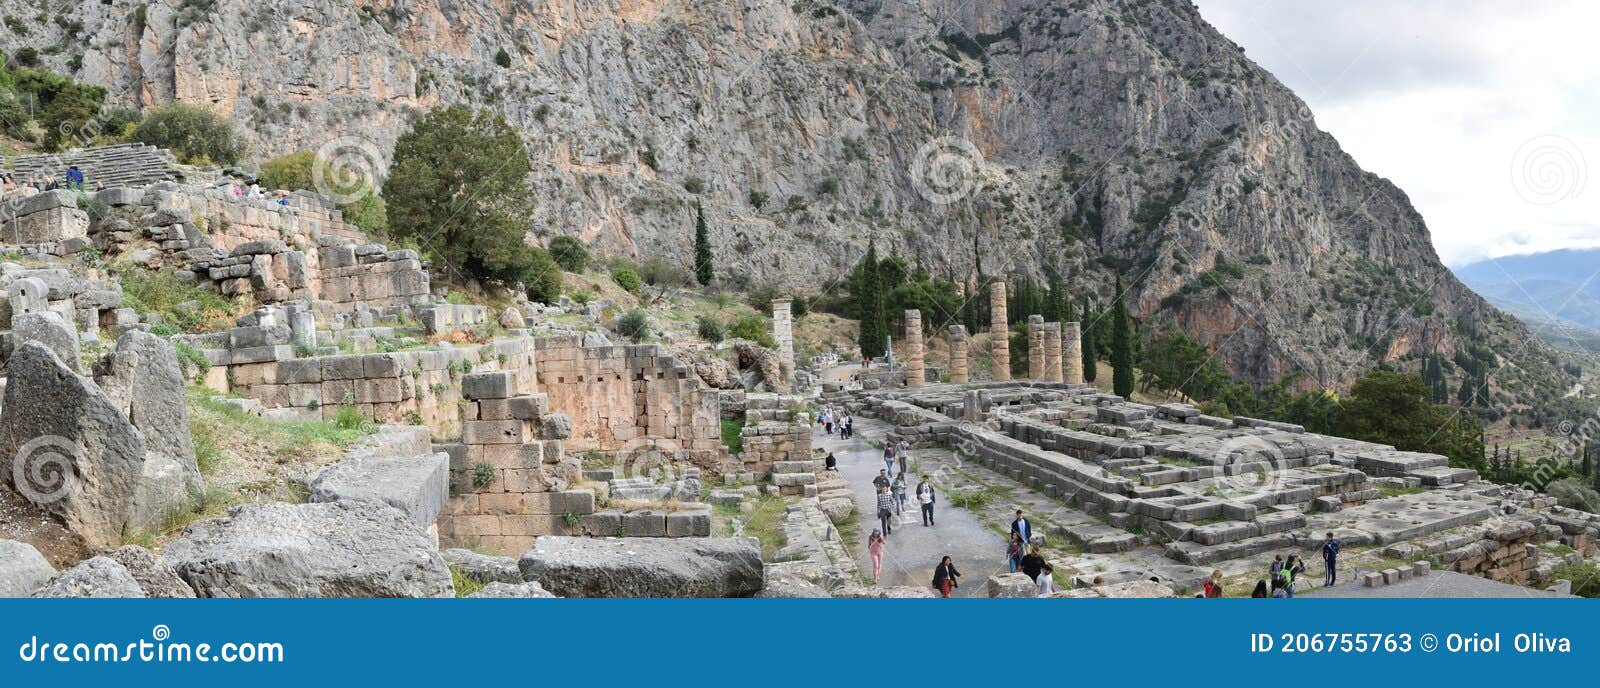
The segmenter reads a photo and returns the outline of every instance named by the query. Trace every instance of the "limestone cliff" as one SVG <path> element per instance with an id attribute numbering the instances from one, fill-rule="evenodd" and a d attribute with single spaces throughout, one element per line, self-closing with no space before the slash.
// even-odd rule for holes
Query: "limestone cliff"
<path id="1" fill-rule="evenodd" d="M 1260 381 L 1303 370 L 1308 383 L 1341 387 L 1379 360 L 1414 369 L 1408 354 L 1488 346 L 1501 368 L 1491 379 L 1506 405 L 1559 395 L 1572 381 L 1551 350 L 1463 287 L 1438 261 L 1422 220 L 1399 189 L 1362 169 L 1317 125 L 1303 102 L 1202 19 L 1190 3 L 1170 0 L 1111 3 L 1088 0 L 478 0 L 173 0 L 77 4 L 44 16 L 33 1 L 0 0 L 0 9 L 30 25 L 30 33 L 0 35 L 0 48 L 44 47 L 46 64 L 109 88 L 115 103 L 143 106 L 174 99 L 212 104 L 250 133 L 258 160 L 304 148 L 341 147 L 381 168 L 394 139 L 416 113 L 443 103 L 468 103 L 497 109 L 524 132 L 537 169 L 529 184 L 540 208 L 529 227 L 536 237 L 577 234 L 600 251 L 690 260 L 694 197 L 705 202 L 720 275 L 737 282 L 824 291 L 862 254 L 869 239 L 950 279 L 1061 269 L 1074 287 L 1108 300 L 1113 269 L 1130 284 L 1129 306 L 1142 321 L 1176 323 L 1214 344 L 1235 371 Z"/>

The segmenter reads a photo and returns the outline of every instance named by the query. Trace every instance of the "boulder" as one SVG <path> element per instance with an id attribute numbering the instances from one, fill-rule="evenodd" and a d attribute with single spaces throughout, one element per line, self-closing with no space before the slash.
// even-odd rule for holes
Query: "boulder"
<path id="1" fill-rule="evenodd" d="M 36 598 L 141 598 L 146 597 L 137 581 L 125 566 L 113 559 L 101 555 L 84 561 L 62 573 L 32 595 Z"/>
<path id="2" fill-rule="evenodd" d="M 514 307 L 507 307 L 500 315 L 498 319 L 499 325 L 505 329 L 520 329 L 526 326 L 525 319 L 519 310 Z"/>
<path id="3" fill-rule="evenodd" d="M 841 523 L 849 519 L 857 508 L 852 499 L 845 498 L 830 498 L 819 502 L 819 509 L 834 523 Z"/>
<path id="4" fill-rule="evenodd" d="M 1030 598 L 1039 596 L 1039 590 L 1037 584 L 1024 573 L 1017 572 L 995 575 L 988 578 L 987 585 L 987 595 L 991 598 Z"/>
<path id="5" fill-rule="evenodd" d="M 518 561 L 524 580 L 536 581 L 560 597 L 750 597 L 764 588 L 764 574 L 759 541 L 753 538 L 618 538 L 596 539 L 561 536 L 546 536 L 536 539 L 533 546 Z"/>
<path id="6" fill-rule="evenodd" d="M 440 552 L 441 557 L 449 566 L 462 575 L 482 585 L 493 583 L 522 583 L 522 578 L 516 558 L 486 555 L 464 549 L 445 549 Z"/>
<path id="7" fill-rule="evenodd" d="M 0 598 L 26 597 L 46 584 L 57 573 L 53 566 L 30 544 L 9 540 L 0 540 Z"/>
<path id="8" fill-rule="evenodd" d="M 425 530 L 432 525 L 449 498 L 449 458 L 445 452 L 420 456 L 396 457 L 365 457 L 349 458 L 321 469 L 311 478 L 309 502 L 331 502 L 343 499 L 376 501 L 399 509 L 420 528 Z"/>
<path id="9" fill-rule="evenodd" d="M 341 500 L 336 502 L 299 504 L 271 503 L 236 506 L 226 517 L 191 524 L 182 537 L 167 546 L 163 557 L 201 597 L 454 597 L 450 572 L 429 538 L 407 515 L 389 506 L 366 501 Z"/>
<path id="10" fill-rule="evenodd" d="M 123 565 L 138 584 L 146 598 L 195 598 L 195 593 L 175 572 L 172 567 L 148 550 L 135 545 L 126 545 L 110 552 L 105 556 Z"/>
<path id="11" fill-rule="evenodd" d="M 511 583 L 497 582 L 491 582 L 478 591 L 468 596 L 470 598 L 555 598 L 556 596 L 547 591 L 536 582 Z"/>
<path id="12" fill-rule="evenodd" d="M 145 470 L 146 454 L 145 440 L 95 383 L 74 373 L 54 351 L 34 341 L 21 345 L 8 363 L 9 378 L 0 415 L 0 455 L 15 457 L 15 470 L 5 472 L 5 478 L 30 502 L 54 517 L 92 546 L 118 544 L 126 532 L 140 528 L 133 518 Z"/>
<path id="13" fill-rule="evenodd" d="M 167 340 L 144 331 L 130 329 L 118 339 L 115 351 L 96 365 L 96 381 L 109 398 L 125 413 L 132 424 L 145 438 L 147 451 L 169 458 L 177 471 L 175 477 L 190 494 L 200 495 L 206 489 L 196 461 L 190 430 L 184 387 L 185 383 L 175 348 Z"/>
<path id="14" fill-rule="evenodd" d="M 769 574 L 766 579 L 765 586 L 762 591 L 755 596 L 759 598 L 828 598 L 833 597 L 827 590 L 809 580 L 800 577 L 780 574 Z"/>
<path id="15" fill-rule="evenodd" d="M 74 372 L 81 371 L 80 340 L 73 326 L 59 313 L 49 310 L 14 315 L 12 319 L 12 336 L 13 346 L 18 347 L 27 342 L 37 342 L 49 348 Z"/>

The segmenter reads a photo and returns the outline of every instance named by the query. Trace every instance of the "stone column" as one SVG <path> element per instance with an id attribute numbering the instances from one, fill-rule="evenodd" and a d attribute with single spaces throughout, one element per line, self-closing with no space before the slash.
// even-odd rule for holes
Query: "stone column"
<path id="1" fill-rule="evenodd" d="M 784 388 L 788 389 L 793 383 L 795 368 L 791 306 L 791 300 L 786 298 L 772 300 L 773 331 Z"/>
<path id="2" fill-rule="evenodd" d="M 925 385 L 926 381 L 922 326 L 920 311 L 916 309 L 912 309 L 904 311 L 905 332 L 907 383 L 907 387 L 920 387 Z"/>
<path id="3" fill-rule="evenodd" d="M 1028 319 L 1028 378 L 1035 380 L 1043 379 L 1045 375 L 1044 346 L 1044 322 L 1041 315 L 1030 315 Z"/>
<path id="4" fill-rule="evenodd" d="M 1061 382 L 1063 374 L 1061 336 L 1061 323 L 1056 322 L 1044 323 L 1043 330 L 1043 338 L 1044 380 L 1052 382 Z"/>
<path id="5" fill-rule="evenodd" d="M 950 383 L 955 384 L 967 384 L 969 380 L 969 349 L 968 334 L 965 327 L 960 325 L 950 325 L 948 330 L 949 346 L 949 358 L 948 365 L 950 372 Z"/>
<path id="6" fill-rule="evenodd" d="M 1081 333 L 1080 323 L 1076 322 L 1063 323 L 1061 340 L 1062 346 L 1063 381 L 1068 384 L 1084 384 L 1084 373 L 1082 364 Z"/>
<path id="7" fill-rule="evenodd" d="M 997 381 L 1007 381 L 1011 380 L 1008 320 L 1006 300 L 1006 284 L 1002 281 L 996 281 L 990 285 L 991 328 L 992 378 Z"/>

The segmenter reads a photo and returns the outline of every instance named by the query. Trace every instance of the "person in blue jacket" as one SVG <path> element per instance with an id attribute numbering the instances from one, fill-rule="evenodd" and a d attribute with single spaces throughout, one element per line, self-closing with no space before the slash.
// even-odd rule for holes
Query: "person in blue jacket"
<path id="1" fill-rule="evenodd" d="M 1322 547 L 1322 554 L 1325 564 L 1325 586 L 1332 587 L 1336 581 L 1336 561 L 1341 549 L 1340 544 L 1332 532 L 1327 532 Z"/>

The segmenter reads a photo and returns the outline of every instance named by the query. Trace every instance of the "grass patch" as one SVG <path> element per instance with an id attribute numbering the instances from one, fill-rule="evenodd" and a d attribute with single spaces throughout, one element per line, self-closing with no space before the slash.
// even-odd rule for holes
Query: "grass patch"
<path id="1" fill-rule="evenodd" d="M 248 413 L 226 402 L 214 391 L 198 387 L 189 387 L 187 397 L 191 432 L 203 473 L 213 472 L 230 456 L 245 451 L 264 451 L 268 458 L 279 460 L 306 458 L 341 453 L 366 433 L 364 428 L 342 428 L 331 422 L 319 421 L 274 422 Z"/>
<path id="2" fill-rule="evenodd" d="M 1576 564 L 1570 563 L 1563 564 L 1552 571 L 1551 579 L 1566 579 L 1572 582 L 1572 594 L 1582 597 L 1589 598 L 1600 597 L 1600 564 L 1588 561 Z"/>
<path id="3" fill-rule="evenodd" d="M 465 574 L 455 565 L 450 565 L 449 567 L 456 598 L 465 598 L 479 591 L 485 586 Z"/>
<path id="4" fill-rule="evenodd" d="M 124 295 L 124 304 L 142 315 L 154 314 L 184 332 L 196 333 L 225 329 L 233 324 L 232 305 L 215 294 L 181 282 L 171 272 L 150 270 L 130 265 L 119 265 L 116 269 Z"/>
<path id="5" fill-rule="evenodd" d="M 761 543 L 763 560 L 770 562 L 775 552 L 787 543 L 783 530 L 783 523 L 786 510 L 786 505 L 782 497 L 763 496 L 754 499 L 753 507 L 746 515 L 744 526 L 744 535 L 758 539 Z"/>
<path id="6" fill-rule="evenodd" d="M 990 487 L 985 487 L 975 490 L 947 490 L 946 500 L 950 506 L 960 508 L 977 513 L 982 511 L 994 503 L 997 498 L 1001 496 L 997 489 Z"/>
<path id="7" fill-rule="evenodd" d="M 721 440 L 731 453 L 737 454 L 742 452 L 742 441 L 740 434 L 744 425 L 743 420 L 721 420 Z"/>

